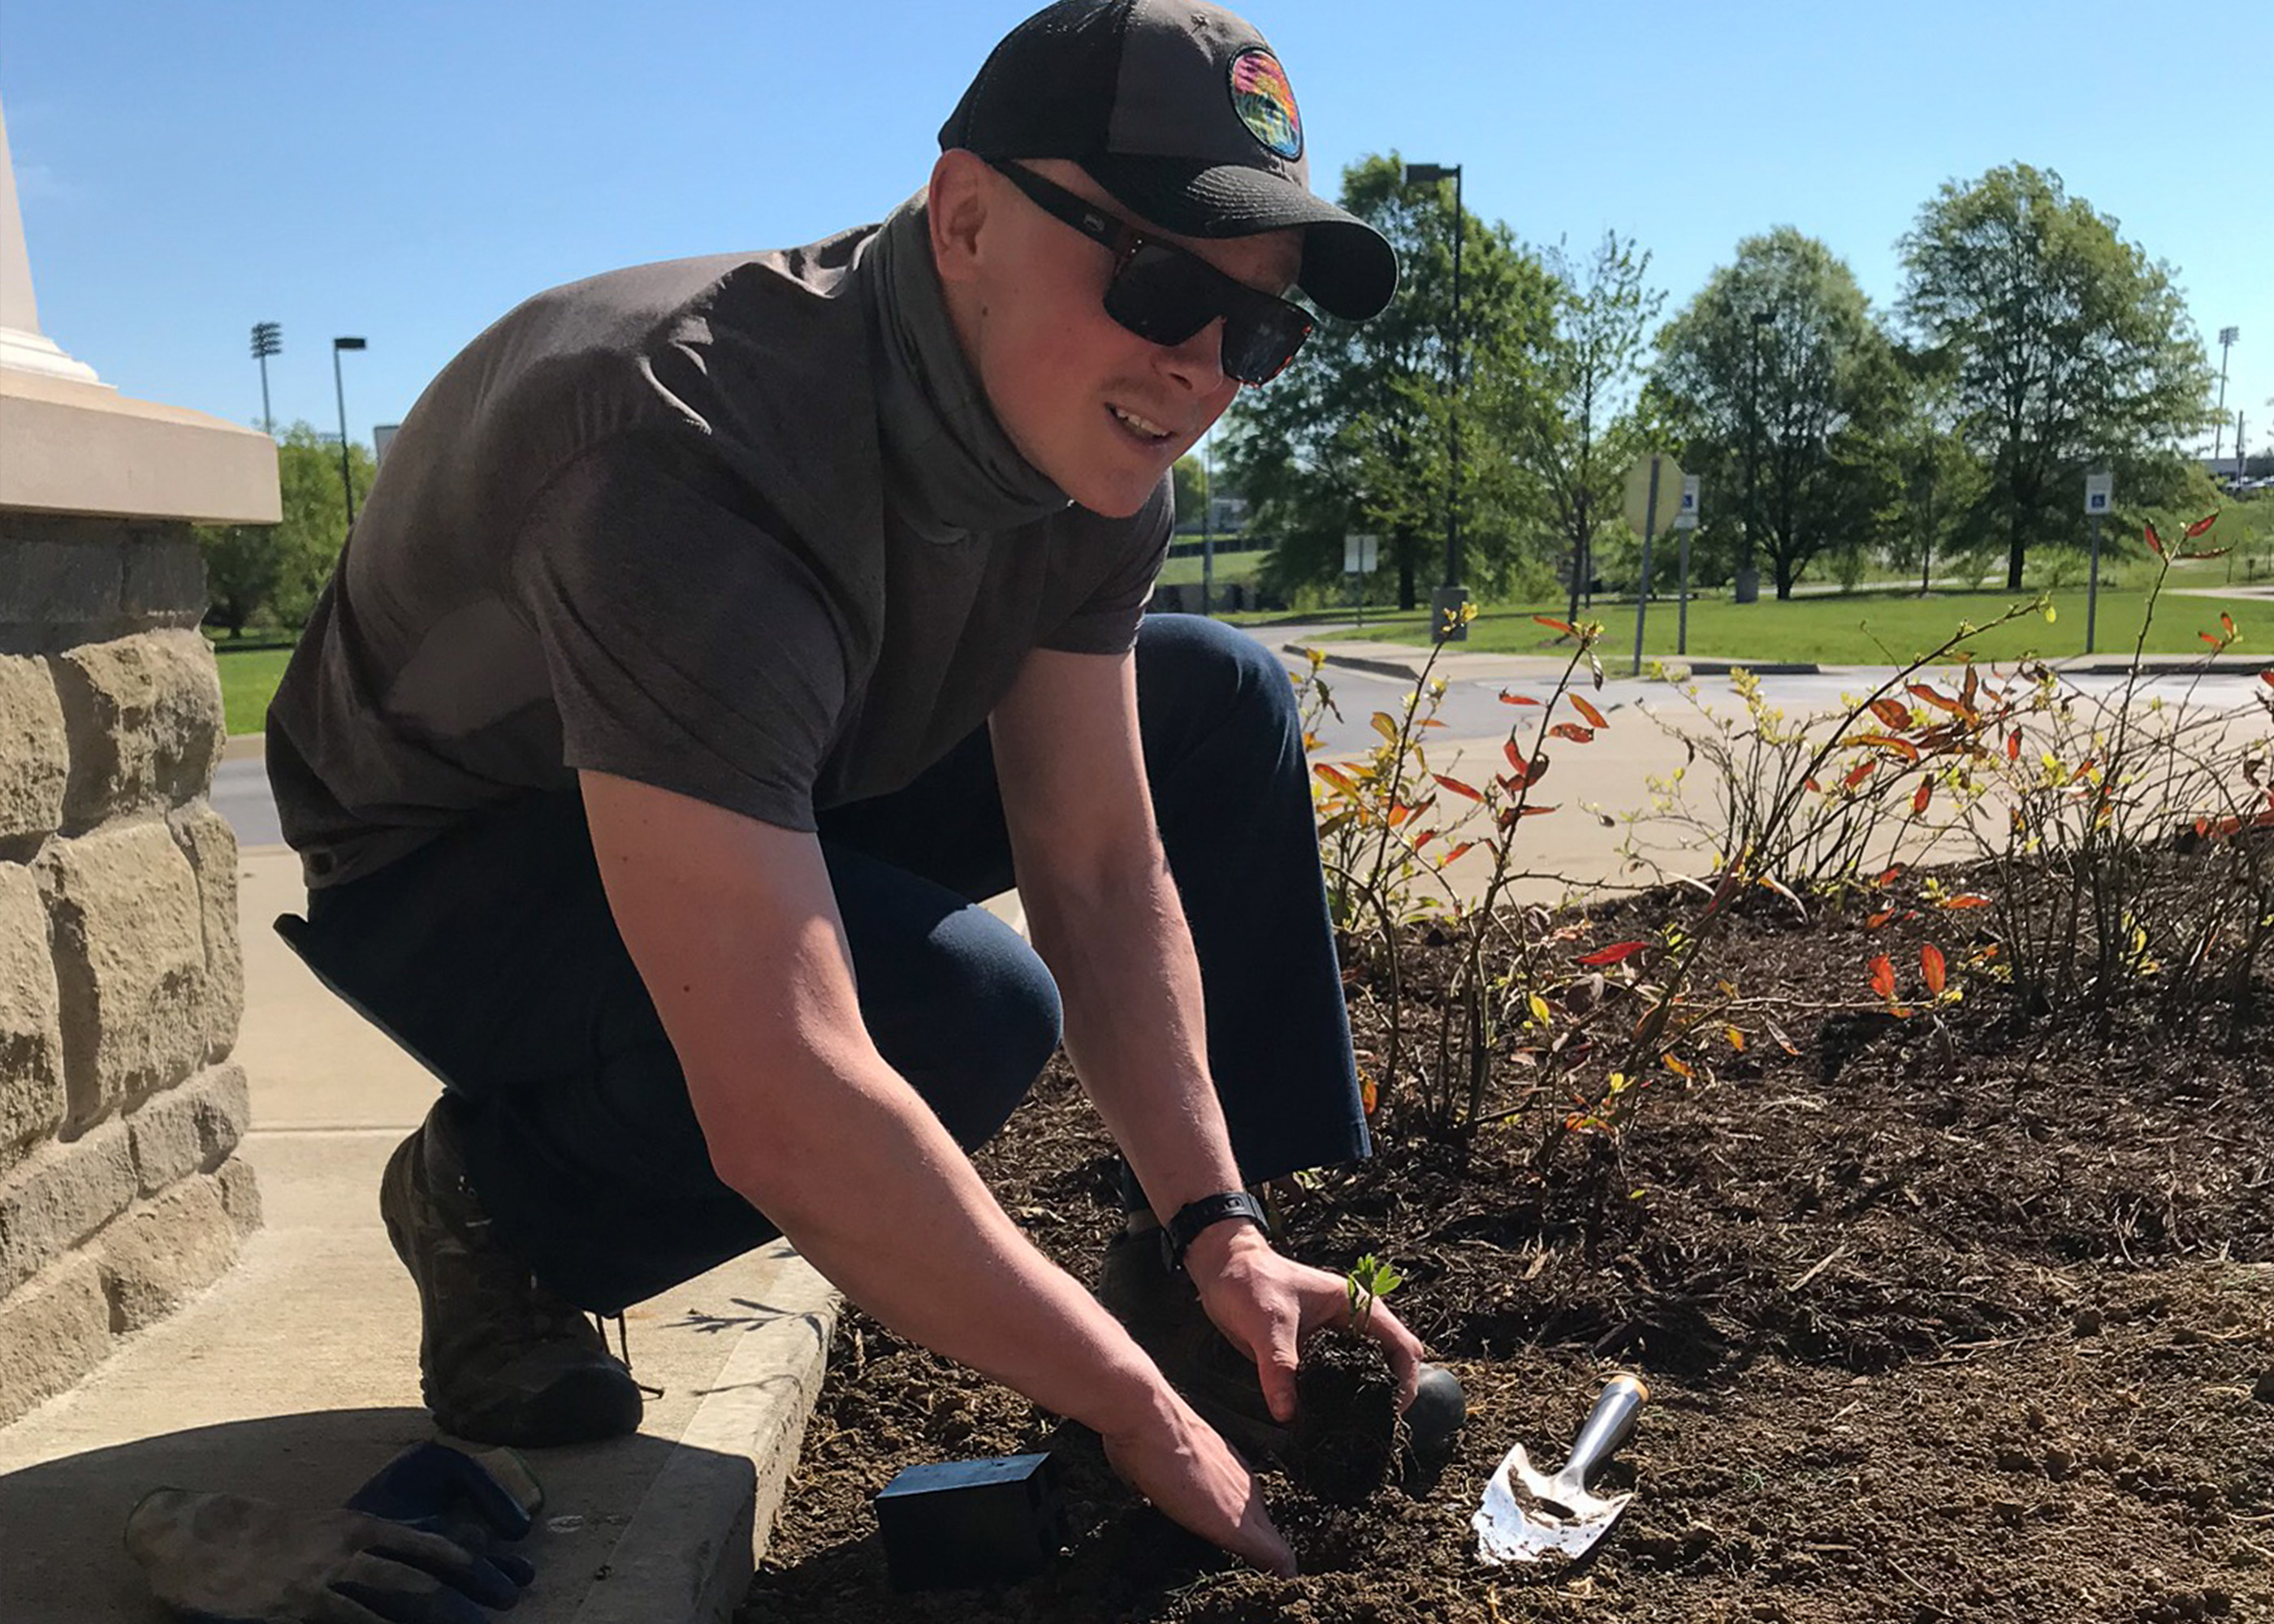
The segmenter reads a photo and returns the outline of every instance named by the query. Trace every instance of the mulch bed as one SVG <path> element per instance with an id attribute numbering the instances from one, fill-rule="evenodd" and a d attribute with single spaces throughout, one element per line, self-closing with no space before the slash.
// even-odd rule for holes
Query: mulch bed
<path id="1" fill-rule="evenodd" d="M 2106 1041 L 2070 1022 L 2013 1028 L 1986 997 L 1901 1021 L 1858 1009 L 1867 960 L 1906 947 L 1894 932 L 1760 914 L 1738 922 L 1719 948 L 1750 994 L 1776 989 L 1782 1045 L 1756 1041 L 1689 1083 L 1668 1074 L 1619 1143 L 1572 1141 L 1540 1164 L 1537 1112 L 1457 1149 L 1397 1132 L 1392 1100 L 1381 1154 L 1290 1201 L 1288 1249 L 1337 1273 L 1374 1251 L 1407 1276 L 1391 1304 L 1468 1387 L 1472 1416 L 1451 1461 L 1343 1507 L 1269 1478 L 1273 1511 L 1305 1564 L 1291 1582 L 1246 1572 L 1180 1533 L 1117 1484 L 1089 1435 L 847 1312 L 784 1515 L 740 1624 L 1290 1620 L 1324 1624 L 1558 1620 L 1820 1624 L 2274 1619 L 2274 1021 L 2262 1013 L 2236 1046 L 2220 1018 L 2175 1027 L 2123 1014 Z M 1047 1447 L 1068 1468 L 1072 1542 L 1044 1575 L 1002 1590 L 894 1594 L 868 1501 L 904 1465 Z M 1499 1455 L 1517 1440 L 1556 1462 L 1608 1374 L 1640 1370 L 1653 1390 L 1636 1437 L 1599 1485 L 1637 1497 L 1597 1551 L 1577 1567 L 1486 1569 L 1468 1522 Z M 980 1162 L 1002 1201 L 1046 1252 L 1086 1278 L 1111 1226 L 1111 1146 L 1061 1063 Z M 1669 898 L 1640 897 L 1598 920 L 1607 943 L 1666 916 Z M 1365 1004 L 1353 1005 L 1362 1049 L 1380 1043 Z"/>

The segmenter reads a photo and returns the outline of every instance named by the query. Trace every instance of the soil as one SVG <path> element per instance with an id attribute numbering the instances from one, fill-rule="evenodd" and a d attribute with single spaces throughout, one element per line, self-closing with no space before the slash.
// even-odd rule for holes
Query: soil
<path id="1" fill-rule="evenodd" d="M 1304 1570 L 1285 1582 L 1243 1570 L 1174 1529 L 1117 1484 L 1090 1435 L 847 1312 L 782 1520 L 739 1624 L 1301 1620 L 1314 1624 L 1586 1619 L 1593 1624 L 1809 1624 L 2274 1620 L 2274 987 L 2244 1031 L 2121 1012 L 2106 1035 L 2070 1022 L 2012 1026 L 1986 996 L 1900 1020 L 1866 1008 L 1864 966 L 1879 952 L 1916 962 L 1903 929 L 1761 915 L 1739 921 L 1718 950 L 1752 996 L 1774 989 L 1774 1012 L 1692 1080 L 1665 1074 L 1619 1140 L 1570 1138 L 1541 1162 L 1538 1109 L 1457 1148 L 1398 1128 L 1399 1100 L 1384 1101 L 1377 1157 L 1291 1193 L 1286 1248 L 1337 1273 L 1370 1251 L 1406 1276 L 1389 1304 L 1467 1386 L 1471 1416 L 1448 1462 L 1392 1477 L 1349 1504 L 1275 1474 L 1267 1492 Z M 1002 1590 L 894 1594 L 869 1500 L 905 1465 L 1043 1448 L 1065 1468 L 1069 1544 L 1043 1575 Z M 1589 1558 L 1553 1569 L 1481 1567 L 1468 1522 L 1498 1457 L 1516 1441 L 1557 1465 L 1594 1395 L 1618 1368 L 1642 1372 L 1653 1390 L 1635 1437 L 1596 1485 L 1635 1499 Z M 1007 1208 L 1044 1250 L 1087 1278 L 1114 1222 L 1111 1144 L 1060 1062 L 979 1163 Z M 1645 895 L 1593 918 L 1574 953 L 1641 933 L 1671 902 Z M 1359 998 L 1352 1017 L 1362 1052 L 1382 1042 L 1372 1004 Z"/>

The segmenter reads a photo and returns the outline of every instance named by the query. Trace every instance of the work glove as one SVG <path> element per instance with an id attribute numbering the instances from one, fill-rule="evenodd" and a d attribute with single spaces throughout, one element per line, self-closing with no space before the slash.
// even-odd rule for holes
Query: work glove
<path id="1" fill-rule="evenodd" d="M 407 1450 L 365 1485 L 346 1508 L 321 1511 L 289 1507 L 251 1497 L 162 1488 L 145 1497 L 127 1519 L 124 1543 L 148 1572 L 154 1595 L 189 1624 L 487 1624 L 484 1609 L 510 1609 L 534 1573 L 525 1560 L 487 1552 L 495 1540 L 525 1534 L 539 1497 L 516 1457 L 505 1463 L 512 1488 L 471 1458 L 433 1443 Z"/>

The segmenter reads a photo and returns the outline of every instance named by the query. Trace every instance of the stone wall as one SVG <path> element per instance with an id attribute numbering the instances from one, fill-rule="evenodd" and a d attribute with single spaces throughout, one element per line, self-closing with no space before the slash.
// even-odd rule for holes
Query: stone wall
<path id="1" fill-rule="evenodd" d="M 215 662 L 197 626 L 205 606 L 203 569 L 187 523 L 37 514 L 0 507 L 0 1425 L 76 1381 L 106 1354 L 112 1339 L 164 1315 L 223 1271 L 260 1216 L 252 1169 L 233 1154 L 247 1124 L 246 1078 L 230 1060 L 242 1011 L 235 836 L 207 799 L 225 730 Z"/>

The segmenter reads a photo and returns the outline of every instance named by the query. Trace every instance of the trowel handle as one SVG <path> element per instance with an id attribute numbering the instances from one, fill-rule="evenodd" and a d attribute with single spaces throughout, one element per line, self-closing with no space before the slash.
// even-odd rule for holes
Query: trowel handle
<path id="1" fill-rule="evenodd" d="M 1623 1373 L 1611 1380 L 1597 1401 L 1576 1440 L 1561 1476 L 1583 1486 L 1589 1485 L 1597 1471 L 1632 1435 L 1639 1410 L 1648 1395 L 1646 1386 L 1633 1374 Z"/>

